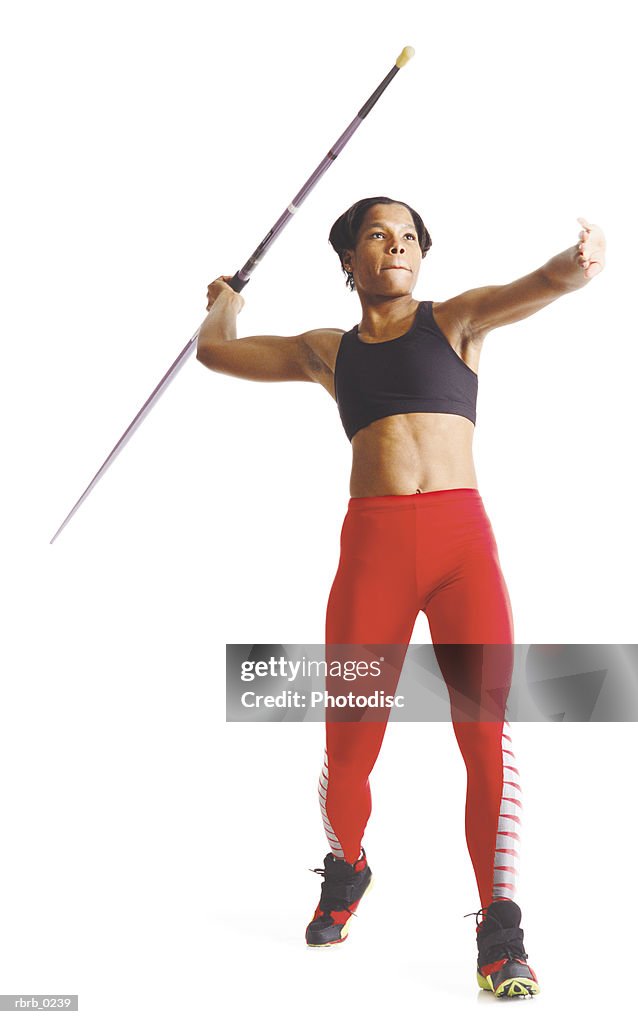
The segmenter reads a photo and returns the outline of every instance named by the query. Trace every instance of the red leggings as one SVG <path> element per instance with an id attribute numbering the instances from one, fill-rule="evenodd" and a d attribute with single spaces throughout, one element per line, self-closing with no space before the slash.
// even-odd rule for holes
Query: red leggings
<path id="1" fill-rule="evenodd" d="M 341 531 L 339 564 L 329 597 L 326 618 L 326 661 L 332 660 L 332 644 L 395 645 L 395 688 L 419 610 L 427 615 L 433 647 L 450 696 L 452 726 L 467 770 L 465 824 L 467 844 L 476 877 L 482 908 L 497 898 L 514 897 L 518 864 L 521 791 L 505 711 L 513 664 L 513 625 L 511 608 L 492 529 L 477 489 L 458 488 L 414 494 L 351 498 Z M 319 783 L 319 798 L 325 830 L 333 854 L 353 863 L 358 857 L 371 806 L 369 776 L 380 750 L 388 718 L 374 721 L 336 721 L 326 718 L 326 753 Z M 490 715 L 475 711 L 489 702 Z"/>

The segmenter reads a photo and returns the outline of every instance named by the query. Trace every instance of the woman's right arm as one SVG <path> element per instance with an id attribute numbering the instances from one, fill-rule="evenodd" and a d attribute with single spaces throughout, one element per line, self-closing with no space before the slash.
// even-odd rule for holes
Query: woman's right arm
<path id="1" fill-rule="evenodd" d="M 197 343 L 197 359 L 207 367 L 215 371 L 256 381 L 317 381 L 327 369 L 310 345 L 313 335 L 320 335 L 326 332 L 314 331 L 291 337 L 269 336 L 256 336 L 237 339 L 236 319 L 244 304 L 244 299 L 226 284 L 230 276 L 216 279 L 208 288 L 208 315 L 199 332 Z"/>

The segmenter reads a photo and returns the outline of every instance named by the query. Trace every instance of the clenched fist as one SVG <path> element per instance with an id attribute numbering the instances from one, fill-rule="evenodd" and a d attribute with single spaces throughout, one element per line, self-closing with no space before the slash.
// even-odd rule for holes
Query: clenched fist
<path id="1" fill-rule="evenodd" d="M 225 293 L 234 296 L 237 301 L 237 313 L 243 308 L 245 301 L 240 293 L 236 292 L 226 283 L 232 279 L 233 275 L 222 275 L 208 285 L 207 296 L 207 312 L 211 309 L 214 303 L 219 296 Z"/>

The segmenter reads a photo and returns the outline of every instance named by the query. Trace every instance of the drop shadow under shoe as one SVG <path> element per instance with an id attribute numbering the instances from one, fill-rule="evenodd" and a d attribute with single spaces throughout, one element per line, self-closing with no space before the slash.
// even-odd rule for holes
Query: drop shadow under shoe
<path id="1" fill-rule="evenodd" d="M 476 911 L 478 956 L 477 965 L 477 981 L 481 989 L 493 992 L 496 997 L 520 997 L 537 995 L 540 990 L 536 974 L 527 963 L 528 957 L 523 944 L 524 932 L 520 926 L 521 910 L 513 900 L 505 899 L 493 901 L 487 908 Z M 478 914 L 483 914 L 483 920 L 478 924 Z"/>
<path id="2" fill-rule="evenodd" d="M 333 945 L 344 941 L 347 937 L 351 921 L 365 892 L 371 887 L 373 880 L 371 871 L 367 863 L 365 852 L 362 847 L 362 855 L 354 865 L 336 857 L 331 852 L 324 858 L 324 868 L 308 869 L 325 877 L 321 887 L 321 897 L 312 920 L 306 928 L 306 945 L 316 947 Z"/>

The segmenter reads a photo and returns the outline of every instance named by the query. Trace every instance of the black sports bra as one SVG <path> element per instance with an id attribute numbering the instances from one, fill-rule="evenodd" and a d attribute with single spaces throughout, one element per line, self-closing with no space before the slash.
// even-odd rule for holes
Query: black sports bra
<path id="1" fill-rule="evenodd" d="M 478 376 L 454 350 L 434 319 L 431 300 L 419 303 L 413 325 L 405 334 L 385 342 L 367 343 L 359 339 L 357 326 L 342 335 L 334 370 L 335 394 L 342 423 L 349 440 L 361 429 L 379 418 L 410 412 L 436 412 L 463 415 L 475 424 Z"/>

